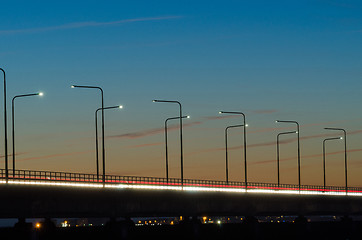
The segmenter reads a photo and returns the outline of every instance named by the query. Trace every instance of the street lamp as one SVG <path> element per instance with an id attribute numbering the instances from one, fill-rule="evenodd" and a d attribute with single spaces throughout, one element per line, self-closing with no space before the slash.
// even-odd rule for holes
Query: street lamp
<path id="1" fill-rule="evenodd" d="M 116 108 L 121 109 L 124 107 L 121 105 L 117 106 L 115 106 L 102 108 L 98 108 L 95 112 L 95 136 L 96 154 L 96 161 L 97 179 L 97 183 L 99 180 L 99 168 L 98 151 L 98 126 L 97 115 L 99 110 L 116 109 Z"/>
<path id="2" fill-rule="evenodd" d="M 3 79 L 4 103 L 4 127 L 5 125 L 4 132 L 4 139 L 5 147 L 4 151 L 5 159 L 5 173 L 6 183 L 8 183 L 8 152 L 7 143 L 8 145 L 7 138 L 7 116 L 6 91 L 6 74 L 4 69 L 0 68 L 0 69 L 3 73 Z"/>
<path id="3" fill-rule="evenodd" d="M 15 99 L 18 98 L 24 97 L 37 96 L 43 96 L 43 93 L 41 92 L 37 93 L 27 94 L 20 95 L 17 95 L 13 97 L 12 102 L 12 145 L 13 149 L 12 154 L 13 172 L 13 179 L 15 176 Z"/>
<path id="4" fill-rule="evenodd" d="M 168 166 L 168 135 L 167 131 L 168 131 L 167 123 L 169 120 L 173 120 L 181 118 L 179 117 L 170 117 L 172 118 L 167 118 L 165 121 L 165 148 L 166 164 L 166 172 L 167 184 L 169 179 Z M 182 118 L 190 118 L 190 116 L 182 116 Z"/>
<path id="5" fill-rule="evenodd" d="M 277 178 L 278 188 L 280 184 L 280 156 L 279 151 L 280 153 L 279 148 L 279 137 L 282 135 L 293 134 L 298 132 L 296 131 L 291 131 L 287 132 L 283 132 L 278 134 L 277 137 Z"/>
<path id="6" fill-rule="evenodd" d="M 180 102 L 178 101 L 160 100 L 153 100 L 153 102 L 168 103 L 175 103 L 179 105 L 179 113 L 180 131 L 180 151 L 181 169 L 181 184 L 183 188 L 183 146 L 182 129 L 182 106 Z"/>
<path id="7" fill-rule="evenodd" d="M 341 128 L 325 128 L 323 129 L 330 130 L 339 131 L 343 131 L 344 137 L 344 153 L 345 157 L 344 155 L 345 161 L 345 183 L 346 195 L 348 191 L 348 184 L 347 180 L 348 182 L 347 167 L 348 167 L 347 162 L 347 149 L 346 134 L 346 130 Z"/>
<path id="8" fill-rule="evenodd" d="M 103 90 L 101 87 L 95 86 L 88 86 L 72 85 L 71 88 L 83 88 L 96 89 L 100 90 L 101 94 L 101 100 L 102 118 L 102 159 L 103 171 L 102 182 L 103 180 L 103 185 L 105 185 L 105 153 L 104 136 L 104 103 Z"/>
<path id="9" fill-rule="evenodd" d="M 234 126 L 229 126 L 225 128 L 225 156 L 226 164 L 225 162 L 226 166 L 226 181 L 228 184 L 228 129 L 233 128 L 239 127 L 243 127 L 245 125 L 232 125 Z"/>
<path id="10" fill-rule="evenodd" d="M 247 157 L 246 150 L 247 145 L 246 142 L 246 126 L 247 126 L 246 122 L 246 118 L 244 113 L 240 112 L 232 112 L 220 111 L 219 114 L 238 114 L 243 116 L 243 126 L 244 134 L 243 132 L 244 140 L 244 167 L 245 185 L 245 189 L 247 189 L 247 160 L 246 155 Z"/>
<path id="11" fill-rule="evenodd" d="M 325 162 L 326 157 L 325 156 L 325 145 L 326 141 L 336 140 L 340 140 L 344 138 L 342 137 L 334 137 L 332 138 L 327 138 L 323 140 L 323 173 L 324 171 L 323 184 L 324 190 L 325 192 L 326 184 L 326 177 Z"/>
<path id="12" fill-rule="evenodd" d="M 280 120 L 276 120 L 276 123 L 291 123 L 296 124 L 297 128 L 297 137 L 298 153 L 298 181 L 299 191 L 301 187 L 301 171 L 300 166 L 301 162 L 300 151 L 300 127 L 298 122 L 296 121 L 288 121 Z"/>

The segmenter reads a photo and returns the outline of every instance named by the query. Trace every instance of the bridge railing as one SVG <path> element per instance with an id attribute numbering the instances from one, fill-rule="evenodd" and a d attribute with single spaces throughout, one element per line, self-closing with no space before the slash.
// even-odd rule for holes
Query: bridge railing
<path id="1" fill-rule="evenodd" d="M 136 186 L 134 185 L 169 187 L 187 187 L 208 188 L 213 189 L 217 188 L 241 190 L 245 190 L 245 182 L 230 181 L 228 182 L 224 181 L 208 180 L 184 179 L 182 184 L 181 179 L 175 178 L 144 177 L 138 176 L 128 176 L 106 175 L 105 180 L 106 184 L 131 185 Z M 57 182 L 78 183 L 103 184 L 101 175 L 98 179 L 96 174 L 75 173 L 46 171 L 30 170 L 16 170 L 14 171 L 10 169 L 8 172 L 8 180 L 11 182 L 24 182 L 29 181 L 44 182 Z M 326 186 L 326 187 L 315 185 L 302 185 L 299 189 L 299 186 L 295 184 L 286 184 L 264 183 L 259 183 L 249 182 L 247 186 L 247 190 L 262 191 L 278 191 L 282 190 L 287 191 L 315 192 L 336 193 L 345 194 L 345 187 L 333 186 Z M 348 193 L 362 193 L 362 188 L 356 187 L 348 187 Z M 4 169 L 0 169 L 0 180 L 4 181 L 6 177 Z"/>

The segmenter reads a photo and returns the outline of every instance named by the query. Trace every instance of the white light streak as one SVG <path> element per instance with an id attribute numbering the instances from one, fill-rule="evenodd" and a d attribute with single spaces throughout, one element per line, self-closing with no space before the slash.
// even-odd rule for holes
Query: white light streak
<path id="1" fill-rule="evenodd" d="M 129 189 L 152 190 L 169 190 L 174 191 L 197 192 L 228 192 L 238 194 L 236 193 L 253 194 L 273 194 L 296 195 L 314 195 L 337 196 L 355 196 L 362 197 L 362 192 L 348 192 L 347 195 L 345 191 L 333 191 L 311 190 L 294 190 L 286 189 L 280 190 L 276 189 L 250 188 L 247 189 L 238 187 L 213 187 L 201 186 L 203 187 L 195 186 L 174 186 L 166 185 L 142 184 L 116 184 L 105 184 L 104 187 L 106 188 L 121 189 Z M 61 187 L 86 188 L 103 188 L 103 183 L 88 183 L 66 182 L 41 181 L 37 180 L 28 180 L 24 181 L 16 180 L 9 180 L 7 184 L 5 180 L 0 180 L 0 184 L 29 185 L 37 185 Z"/>

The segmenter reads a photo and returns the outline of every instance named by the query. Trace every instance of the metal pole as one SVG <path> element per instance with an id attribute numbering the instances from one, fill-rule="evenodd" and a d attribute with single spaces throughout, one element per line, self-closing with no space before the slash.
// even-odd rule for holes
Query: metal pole
<path id="1" fill-rule="evenodd" d="M 296 121 L 290 121 L 278 120 L 275 122 L 280 123 L 292 123 L 296 124 L 297 128 L 297 137 L 298 153 L 298 186 L 300 192 L 301 186 L 301 167 L 300 146 L 300 127 L 298 122 Z"/>
<path id="2" fill-rule="evenodd" d="M 279 142 L 279 138 L 281 135 L 292 134 L 296 133 L 296 131 L 291 131 L 289 132 L 283 132 L 278 134 L 277 137 L 277 177 L 278 189 L 280 185 L 280 159 Z"/>
<path id="3" fill-rule="evenodd" d="M 73 85 L 70 87 L 75 88 L 87 88 L 96 89 L 100 90 L 101 94 L 101 99 L 102 117 L 102 156 L 103 174 L 102 178 L 103 186 L 105 186 L 105 152 L 104 135 L 104 103 L 103 90 L 101 87 L 95 86 L 87 86 Z"/>
<path id="4" fill-rule="evenodd" d="M 181 162 L 181 185 L 183 188 L 183 144 L 182 125 L 182 106 L 180 102 L 178 101 L 160 100 L 153 100 L 153 102 L 157 102 L 172 103 L 177 103 L 179 106 L 179 112 L 180 130 L 180 144 L 181 152 L 180 156 Z"/>
<path id="5" fill-rule="evenodd" d="M 228 174 L 229 176 L 228 171 L 228 129 L 232 128 L 241 127 L 245 125 L 235 125 L 233 126 L 229 126 L 225 128 L 225 149 L 226 165 L 226 181 L 228 184 Z"/>
<path id="6" fill-rule="evenodd" d="M 14 96 L 12 100 L 12 156 L 13 174 L 13 178 L 15 178 L 15 142 L 15 106 L 15 100 L 16 98 L 32 96 L 41 96 L 44 94 L 40 93 L 33 93 L 31 94 L 27 94 Z"/>
<path id="7" fill-rule="evenodd" d="M 98 126 L 97 113 L 99 109 L 100 109 L 102 108 L 98 108 L 95 113 L 95 142 L 96 146 L 95 144 L 96 154 L 96 168 L 97 180 L 97 184 L 99 181 L 99 159 L 98 154 L 99 156 L 98 149 Z"/>
<path id="8" fill-rule="evenodd" d="M 301 188 L 301 165 L 300 148 L 300 130 L 299 123 L 297 122 L 295 122 L 297 126 L 297 137 L 298 153 L 298 180 L 299 192 Z"/>
<path id="9" fill-rule="evenodd" d="M 165 131 L 165 150 L 166 166 L 166 174 L 167 184 L 169 181 L 169 173 L 168 168 L 169 170 L 168 157 L 168 128 L 167 124 L 169 120 L 179 119 L 179 117 L 170 117 L 172 118 L 167 118 L 165 121 L 164 125 Z M 189 116 L 182 116 L 182 118 L 189 118 Z"/>
<path id="10" fill-rule="evenodd" d="M 325 192 L 326 184 L 326 177 L 325 162 L 325 144 L 326 140 L 327 139 L 323 140 L 323 188 Z"/>
<path id="11" fill-rule="evenodd" d="M 323 128 L 327 130 L 332 130 L 343 131 L 344 137 L 344 151 L 345 173 L 345 189 L 347 195 L 348 192 L 348 177 L 347 170 L 348 166 L 347 161 L 347 149 L 346 130 L 341 128 Z"/>
<path id="12" fill-rule="evenodd" d="M 180 124 L 180 140 L 181 156 L 181 182 L 183 188 L 184 181 L 183 178 L 184 180 L 183 169 L 183 133 L 182 129 L 183 131 L 182 116 L 182 107 L 180 102 L 176 102 L 179 104 L 179 111 L 180 111 L 179 115 L 180 119 L 179 118 Z"/>
<path id="13" fill-rule="evenodd" d="M 103 165 L 102 169 L 103 171 L 103 184 L 105 187 L 105 140 L 104 123 L 104 101 L 103 90 L 100 88 L 99 88 L 101 92 L 102 102 L 102 154 L 103 162 L 102 160 Z"/>
<path id="14" fill-rule="evenodd" d="M 103 109 L 103 110 L 119 108 L 122 108 L 122 106 L 111 106 L 113 107 L 98 108 L 95 112 L 95 138 L 96 148 L 95 146 L 96 152 L 96 162 L 97 178 L 97 183 L 99 180 L 99 168 L 98 151 L 98 124 L 97 117 L 98 111 Z"/>
<path id="15" fill-rule="evenodd" d="M 345 184 L 346 194 L 348 194 L 348 182 L 347 167 L 348 167 L 347 164 L 347 149 L 346 136 L 346 132 L 343 128 L 344 135 L 345 155 Z"/>
<path id="16" fill-rule="evenodd" d="M 4 151 L 5 159 L 5 173 L 6 183 L 8 183 L 8 149 L 7 144 L 8 146 L 7 137 L 7 112 L 6 95 L 6 74 L 4 69 L 0 68 L 0 69 L 3 73 L 3 77 L 4 99 L 4 139 L 5 147 Z"/>
<path id="17" fill-rule="evenodd" d="M 247 126 L 246 122 L 246 118 L 244 113 L 240 112 L 231 112 L 221 111 L 218 113 L 223 114 L 239 114 L 243 116 L 243 120 L 244 136 L 243 134 L 244 142 L 244 167 L 245 185 L 245 186 L 246 191 L 248 186 L 247 173 L 247 160 L 246 156 L 247 156 L 246 152 L 247 148 L 246 137 L 246 126 Z"/>
<path id="18" fill-rule="evenodd" d="M 325 156 L 325 145 L 326 141 L 337 140 L 339 140 L 343 138 L 341 137 L 335 137 L 333 138 L 328 138 L 323 140 L 323 169 L 324 175 L 323 180 L 324 184 L 323 182 L 324 192 L 326 188 L 326 176 L 325 161 L 326 157 Z"/>

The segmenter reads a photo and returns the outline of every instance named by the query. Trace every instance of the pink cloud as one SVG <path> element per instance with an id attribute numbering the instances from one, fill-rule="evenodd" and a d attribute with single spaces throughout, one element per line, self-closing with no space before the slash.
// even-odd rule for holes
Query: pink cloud
<path id="1" fill-rule="evenodd" d="M 114 138 L 126 138 L 133 139 L 145 137 L 162 133 L 164 133 L 164 129 L 163 127 L 161 128 L 157 128 L 151 129 L 135 132 L 117 135 L 110 136 L 106 137 L 111 139 Z M 183 128 L 191 127 L 192 126 L 201 124 L 203 122 L 197 121 L 192 122 L 183 124 Z M 173 131 L 179 129 L 179 126 L 177 125 L 172 125 L 168 127 L 168 131 Z"/>

